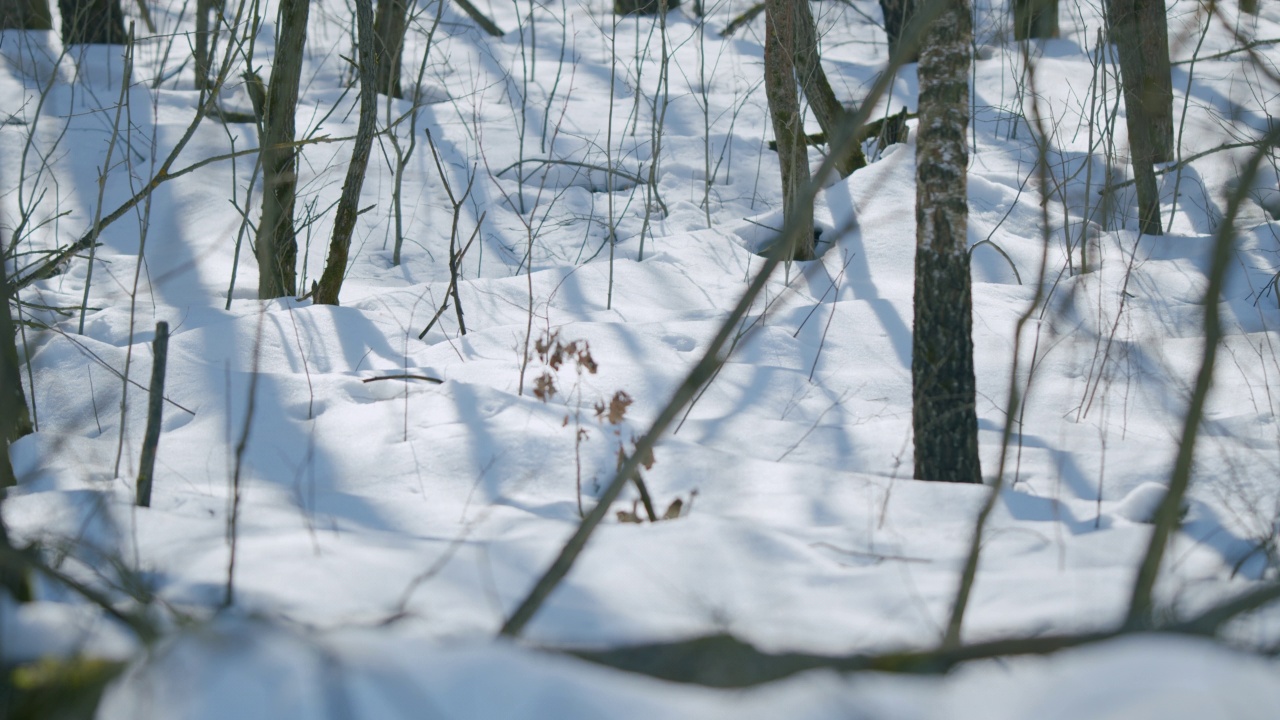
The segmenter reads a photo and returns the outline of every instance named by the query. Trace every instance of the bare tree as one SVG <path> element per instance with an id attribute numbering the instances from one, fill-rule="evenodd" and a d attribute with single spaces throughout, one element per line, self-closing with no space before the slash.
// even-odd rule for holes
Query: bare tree
<path id="1" fill-rule="evenodd" d="M 339 305 L 339 295 L 348 261 L 350 241 L 358 215 L 360 194 L 365 176 L 376 123 L 377 93 L 375 82 L 372 0 L 355 0 L 358 40 L 358 67 L 360 75 L 360 103 L 359 122 L 352 155 L 337 209 L 328 258 L 314 297 L 316 303 Z"/>
<path id="2" fill-rule="evenodd" d="M 894 56 L 900 46 L 903 35 L 909 23 L 916 11 L 917 0 L 879 0 L 883 16 L 890 57 Z M 919 56 L 918 50 L 913 50 L 903 62 L 916 62 Z"/>
<path id="3" fill-rule="evenodd" d="M 405 0 L 379 0 L 373 25 L 373 32 L 375 39 L 375 87 L 378 92 L 396 98 L 402 98 L 401 77 L 403 46 L 407 27 L 408 9 Z"/>
<path id="4" fill-rule="evenodd" d="M 846 114 L 846 110 L 836 97 L 820 61 L 815 23 L 808 1 L 793 3 L 795 13 L 794 30 L 794 62 L 797 78 L 812 111 L 829 143 L 835 141 L 838 129 Z M 845 178 L 856 170 L 865 166 L 866 162 L 860 143 L 851 143 L 849 152 L 836 159 L 836 169 Z"/>
<path id="5" fill-rule="evenodd" d="M 123 14 L 119 0 L 59 0 L 59 8 L 62 21 L 61 37 L 65 44 L 124 44 L 128 41 L 123 22 Z"/>
<path id="6" fill-rule="evenodd" d="M 967 249 L 967 151 L 965 138 L 969 120 L 969 81 L 973 33 L 971 8 L 967 0 L 942 0 L 939 17 L 927 28 L 919 60 L 919 121 L 916 158 L 916 242 L 913 350 L 912 360 L 915 479 L 981 483 L 975 404 L 976 386 L 973 361 L 970 261 Z"/>
<path id="7" fill-rule="evenodd" d="M 1013 0 L 1014 37 L 1018 40 L 1025 40 L 1035 38 L 1050 38 L 1057 37 L 1059 33 L 1058 15 L 1059 9 L 1059 0 Z"/>
<path id="8" fill-rule="evenodd" d="M 296 266 L 297 244 L 293 219 L 297 184 L 296 151 L 294 146 L 295 118 L 309 9 L 309 0 L 282 0 L 279 9 L 275 55 L 267 92 L 262 145 L 262 157 L 264 194 L 262 216 L 258 229 L 256 250 L 259 266 L 259 297 L 264 299 L 296 295 Z"/>
<path id="9" fill-rule="evenodd" d="M 52 18 L 48 0 L 0 0 L 0 30 L 52 30 Z"/>
<path id="10" fill-rule="evenodd" d="M 1116 45 L 1125 100 L 1126 122 L 1129 137 L 1131 160 L 1137 193 L 1140 233 L 1151 235 L 1162 235 L 1158 190 L 1153 164 L 1173 160 L 1173 125 L 1171 71 L 1169 58 L 1167 25 L 1163 0 L 1110 0 L 1108 20 L 1112 40 Z"/>
<path id="11" fill-rule="evenodd" d="M 766 7 L 764 70 L 765 87 L 776 140 L 782 179 L 784 216 L 790 224 L 795 217 L 802 228 L 795 247 L 791 248 L 791 257 L 798 260 L 808 260 L 814 256 L 812 206 L 803 201 L 803 189 L 810 179 L 802 112 L 799 104 L 793 60 L 796 46 L 797 5 L 808 4 L 792 0 L 767 0 Z"/>

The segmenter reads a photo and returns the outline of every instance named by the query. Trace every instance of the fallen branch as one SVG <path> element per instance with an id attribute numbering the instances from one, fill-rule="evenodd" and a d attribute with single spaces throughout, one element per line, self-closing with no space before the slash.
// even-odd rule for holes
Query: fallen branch
<path id="1" fill-rule="evenodd" d="M 394 374 L 396 375 L 379 376 L 362 379 L 362 383 L 369 383 L 377 381 L 394 380 L 421 380 L 437 384 L 441 384 L 445 381 L 437 378 L 423 375 L 409 374 Z"/>
<path id="2" fill-rule="evenodd" d="M 644 179 L 620 170 L 578 161 L 552 159 L 548 158 L 529 158 L 512 164 L 497 172 L 496 176 L 501 176 L 506 172 L 524 164 L 535 163 L 546 165 L 562 165 L 587 169 L 610 174 L 629 180 L 637 184 L 644 184 Z"/>
<path id="3" fill-rule="evenodd" d="M 557 650 L 594 663 L 665 680 L 721 688 L 744 688 L 780 680 L 804 671 L 822 669 L 846 673 L 869 671 L 919 675 L 945 674 L 964 662 L 1022 655 L 1044 655 L 1139 633 L 1118 629 L 1072 634 L 1003 639 L 932 650 L 904 650 L 880 654 L 826 655 L 797 652 L 769 653 L 728 634 L 720 634 L 667 643 L 657 643 L 605 650 Z M 1225 622 L 1280 598 L 1280 583 L 1269 583 L 1216 606 L 1188 620 L 1167 625 L 1142 634 L 1155 633 L 1214 637 Z"/>

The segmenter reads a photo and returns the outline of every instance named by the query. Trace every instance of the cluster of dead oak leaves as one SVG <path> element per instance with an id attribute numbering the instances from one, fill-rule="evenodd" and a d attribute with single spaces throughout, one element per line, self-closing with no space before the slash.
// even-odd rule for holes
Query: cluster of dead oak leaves
<path id="1" fill-rule="evenodd" d="M 584 373 L 597 374 L 598 366 L 591 354 L 589 343 L 585 340 L 565 341 L 558 330 L 545 331 L 534 343 L 535 352 L 544 369 L 535 379 L 533 393 L 544 404 L 561 392 L 558 383 L 559 371 L 566 366 L 574 368 L 579 379 Z M 691 493 L 687 507 L 685 501 L 678 497 L 672 501 L 661 516 L 657 514 L 643 478 L 637 472 L 635 483 L 639 496 L 633 503 L 630 511 L 618 510 L 616 516 L 620 522 L 637 523 L 674 519 L 689 513 L 696 490 Z M 591 405 L 597 425 L 611 428 L 618 444 L 617 455 L 617 468 L 621 467 L 627 456 L 624 442 L 621 438 L 621 426 L 634 399 L 624 390 L 618 390 L 607 400 L 598 400 Z M 582 423 L 582 405 L 580 381 L 576 381 L 567 396 L 576 400 L 573 411 L 565 414 L 562 425 L 567 428 L 572 420 L 575 428 L 575 459 L 578 513 L 583 517 L 581 444 L 590 438 L 590 431 Z M 650 451 L 640 462 L 645 470 L 651 469 L 656 460 Z M 630 442 L 634 451 L 636 438 L 632 437 Z M 644 507 L 644 515 L 641 514 L 641 503 Z"/>

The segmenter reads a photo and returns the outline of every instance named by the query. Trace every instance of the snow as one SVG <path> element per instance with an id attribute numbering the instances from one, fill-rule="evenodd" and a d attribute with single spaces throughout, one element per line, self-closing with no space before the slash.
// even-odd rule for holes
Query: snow
<path id="1" fill-rule="evenodd" d="M 866 653 L 936 646 L 948 618 L 976 516 L 989 488 L 912 481 L 910 370 L 914 237 L 914 142 L 887 148 L 876 162 L 819 193 L 820 260 L 780 268 L 747 318 L 726 365 L 659 444 L 644 478 L 660 512 L 679 497 L 684 515 L 649 525 L 614 521 L 637 497 L 630 488 L 518 643 L 493 637 L 578 525 L 578 478 L 587 508 L 703 352 L 756 270 L 781 218 L 781 191 L 761 81 L 763 17 L 724 39 L 716 32 L 750 3 L 710 3 L 705 34 L 686 7 L 670 14 L 671 78 L 655 200 L 641 254 L 646 188 L 615 181 L 611 214 L 604 171 L 533 163 L 501 173 L 520 159 L 554 158 L 648 177 L 659 49 L 654 18 L 617 18 L 614 87 L 610 2 L 478 3 L 508 34 L 489 39 L 450 3 L 428 58 L 416 148 L 404 173 L 403 264 L 392 265 L 394 150 L 385 138 L 374 149 L 340 308 L 256 298 L 257 266 L 248 242 L 237 250 L 243 208 L 254 223 L 261 211 L 251 155 L 215 162 L 165 184 L 101 235 L 85 319 L 29 305 L 22 315 L 53 327 L 24 329 L 38 431 L 11 447 L 19 485 L 9 490 L 3 517 L 17 543 L 40 542 L 47 560 L 129 608 L 127 588 L 145 587 L 164 638 L 149 647 L 68 588 L 40 579 L 35 604 L 0 604 L 0 658 L 9 663 L 79 653 L 131 662 L 104 698 L 100 718 L 523 717 L 1270 717 L 1280 698 L 1275 661 L 1200 639 L 1133 636 L 1043 657 L 972 663 L 937 679 L 814 671 L 743 692 L 681 686 L 611 670 L 541 649 L 663 641 L 727 631 L 768 651 Z M 999 472 L 1005 423 L 1016 423 L 963 632 L 965 641 L 1109 629 L 1123 619 L 1152 514 L 1168 480 L 1203 345 L 1201 310 L 1210 248 L 1248 147 L 1206 155 L 1160 180 L 1166 237 L 1137 237 L 1132 187 L 1101 198 L 1107 167 L 1101 129 L 1116 99 L 1113 74 L 1092 93 L 1099 5 L 1063 3 L 1061 38 L 1031 44 L 1035 73 L 1027 76 L 1003 4 L 978 3 L 969 185 L 980 452 L 988 484 Z M 1244 205 L 1222 309 L 1225 331 L 1185 514 L 1156 588 L 1159 606 L 1182 618 L 1274 577 L 1280 513 L 1276 272 L 1280 267 L 1274 156 Z M 34 210 L 21 253 L 74 243 L 92 224 L 124 66 L 117 48 L 61 56 L 56 33 L 1 34 L 0 208 L 7 237 L 25 206 Z M 104 215 L 138 191 L 185 132 L 195 106 L 181 3 L 152 3 L 159 34 L 139 43 L 102 205 Z M 1182 157 L 1265 132 L 1278 83 L 1239 54 L 1174 67 Z M 346 4 L 319 0 L 310 23 L 298 133 L 322 139 L 354 135 L 356 93 L 344 91 L 352 42 Z M 842 100 L 860 100 L 887 60 L 875 2 L 815 3 L 826 69 Z M 307 144 L 300 165 L 300 285 L 320 276 L 350 143 Z M 1257 19 L 1220 7 L 1201 44 L 1196 2 L 1169 4 L 1175 61 L 1221 53 L 1247 39 L 1280 37 L 1280 7 L 1265 2 Z M 132 506 L 156 321 L 171 324 L 164 418 L 150 509 Z M 422 129 L 430 129 L 455 196 L 475 180 L 458 216 L 457 245 L 476 234 L 458 284 L 467 334 L 451 307 L 418 339 L 447 296 L 453 212 Z M 255 146 L 253 127 L 204 122 L 173 168 Z M 90 264 L 83 257 L 21 294 L 28 304 L 78 306 Z M 544 365 L 531 346 L 549 332 L 587 342 L 599 372 Z M 1232 624 L 1228 639 L 1246 649 L 1277 647 L 1280 615 L 1270 608 Z M 1048 186 L 1036 175 L 1034 131 L 1021 115 L 1034 96 L 1050 134 Z M 915 109 L 915 69 L 902 68 L 878 110 Z M 634 401 L 618 426 L 598 421 L 593 406 L 624 390 Z M 265 3 L 254 65 L 270 65 L 274 9 Z M 231 552 L 228 536 L 238 466 L 233 606 L 224 609 Z M 425 33 L 409 34 L 405 88 L 422 57 Z M 236 67 L 223 107 L 248 110 Z M 410 101 L 380 101 L 380 125 L 409 111 Z M 560 391 L 545 403 L 531 392 L 545 371 Z M 1024 405 L 1009 409 L 1014 352 Z M 1048 298 L 1014 339 L 1039 285 Z M 1114 119 L 1116 151 L 1126 153 L 1124 116 Z M 1254 49 L 1270 63 L 1280 58 L 1274 43 Z M 414 374 L 444 381 L 379 379 Z"/>

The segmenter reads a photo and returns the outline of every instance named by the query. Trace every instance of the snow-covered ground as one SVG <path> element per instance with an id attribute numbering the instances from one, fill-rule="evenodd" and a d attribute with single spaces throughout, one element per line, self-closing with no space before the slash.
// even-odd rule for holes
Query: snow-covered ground
<path id="1" fill-rule="evenodd" d="M 932 647 L 942 638 L 976 516 L 989 488 L 912 481 L 910 377 L 914 235 L 914 138 L 818 196 L 822 259 L 779 269 L 742 327 L 728 362 L 659 446 L 644 477 L 660 512 L 680 498 L 682 516 L 650 525 L 608 521 L 516 644 L 493 637 L 578 524 L 579 517 L 703 352 L 751 278 L 780 215 L 780 186 L 761 79 L 763 17 L 723 39 L 718 31 L 751 2 L 710 2 L 705 27 L 684 7 L 668 16 L 670 72 L 660 154 L 652 142 L 662 43 L 653 17 L 615 19 L 606 0 L 478 2 L 507 34 L 489 38 L 449 3 L 426 61 L 415 144 L 403 175 L 402 264 L 393 265 L 396 149 L 385 136 L 375 146 L 340 307 L 256 299 L 257 268 L 240 213 L 257 223 L 261 196 L 251 155 L 215 162 L 168 182 L 102 233 L 83 317 L 47 310 L 80 305 L 91 265 L 85 257 L 22 292 L 24 318 L 54 326 L 24 329 L 38 430 L 11 448 L 19 480 L 2 507 L 16 542 L 40 541 L 47 560 L 130 608 L 141 595 L 166 636 L 149 647 L 67 588 L 41 579 L 36 603 L 0 606 L 3 661 L 79 653 L 134 661 L 105 697 L 101 718 L 542 717 L 1273 717 L 1280 694 L 1275 662 L 1196 639 L 1132 637 L 1041 658 L 975 663 L 939 679 L 814 671 L 745 692 L 672 685 L 539 650 L 542 646 L 604 647 L 729 632 L 766 650 L 843 654 Z M 988 483 L 1005 457 L 1005 487 L 988 525 L 965 640 L 1109 629 L 1123 619 L 1152 512 L 1170 473 L 1203 344 L 1201 309 L 1209 251 L 1247 147 L 1209 154 L 1161 177 L 1165 237 L 1138 237 L 1131 186 L 1107 195 L 1109 127 L 1122 181 L 1127 141 L 1114 67 L 1098 47 L 1099 3 L 1064 1 L 1061 38 L 1033 43 L 1028 74 L 1003 4 L 978 3 L 969 185 L 980 447 Z M 0 34 L 0 198 L 6 242 L 25 207 L 34 226 L 16 246 L 19 275 L 33 252 L 78 240 L 98 214 L 100 168 L 104 216 L 143 187 L 186 130 L 196 105 L 183 3 L 153 3 L 158 33 L 136 45 L 125 111 L 115 120 L 124 64 L 120 48 L 93 47 L 64 56 L 54 33 Z M 1280 315 L 1272 279 L 1280 266 L 1280 177 L 1272 154 L 1244 210 L 1222 309 L 1226 335 L 1200 440 L 1184 526 L 1169 551 L 1156 597 L 1172 616 L 1186 616 L 1274 576 L 1280 504 Z M 1280 110 L 1276 43 L 1207 60 L 1252 39 L 1280 38 L 1280 5 L 1263 1 L 1258 18 L 1221 6 L 1210 23 L 1196 1 L 1178 0 L 1168 9 L 1173 57 L 1173 78 L 1180 158 L 1260 135 Z M 298 135 L 337 138 L 355 133 L 350 8 L 320 0 L 312 7 Z M 815 2 L 825 67 L 842 101 L 858 103 L 888 60 L 875 1 Z M 350 143 L 305 145 L 299 179 L 301 287 L 320 275 Z M 156 320 L 171 324 L 164 420 L 150 509 L 133 505 Z M 254 126 L 205 121 L 173 169 L 256 145 Z M 1280 644 L 1280 614 L 1264 610 L 1231 626 L 1231 640 L 1254 649 Z M 533 346 L 549 336 L 588 343 L 597 372 L 571 360 L 551 369 Z M 436 5 L 423 2 L 405 51 L 406 90 L 411 93 Z M 458 290 L 466 334 L 452 303 L 419 340 L 448 297 L 450 236 L 465 251 Z M 882 107 L 915 109 L 915 66 L 903 67 Z M 1032 101 L 1050 135 L 1047 185 L 1036 176 Z M 275 3 L 265 3 L 253 65 L 270 66 Z M 1024 402 L 1010 409 L 1015 324 L 1026 312 L 1016 383 Z M 616 425 L 596 412 L 622 391 L 633 400 Z M 236 65 L 224 109 L 249 110 Z M 382 99 L 379 125 L 403 116 L 412 103 Z M 426 142 L 428 130 L 459 206 L 457 217 Z M 658 162 L 656 197 L 626 176 L 647 178 Z M 233 573 L 230 526 L 238 470 Z M 408 148 L 407 119 L 393 130 Z"/>

